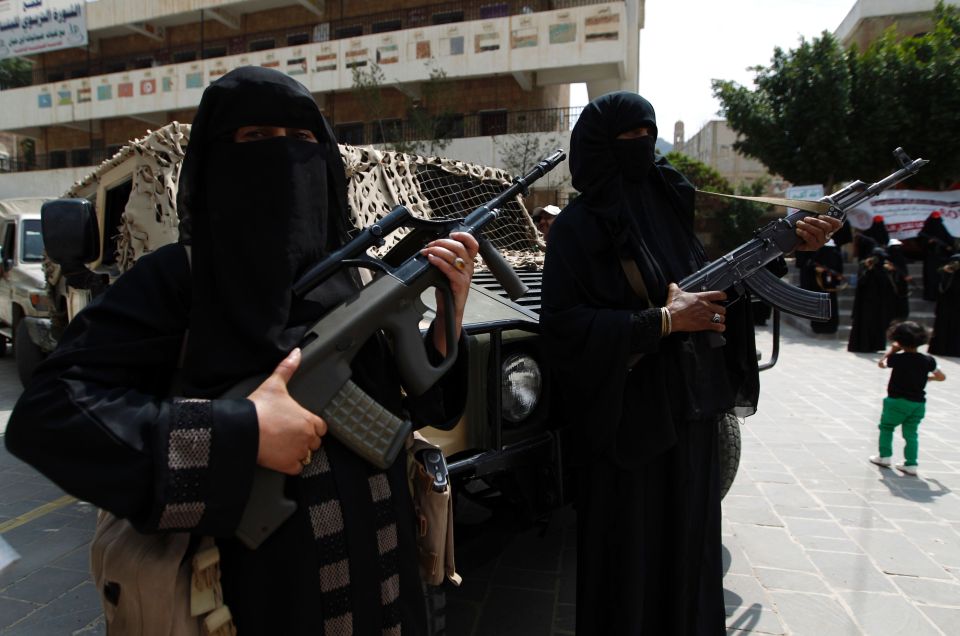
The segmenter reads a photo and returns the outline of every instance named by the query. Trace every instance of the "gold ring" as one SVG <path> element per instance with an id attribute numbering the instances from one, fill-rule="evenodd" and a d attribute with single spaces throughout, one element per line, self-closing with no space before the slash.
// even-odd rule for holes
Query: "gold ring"
<path id="1" fill-rule="evenodd" d="M 309 465 L 312 459 L 312 450 L 308 449 L 306 457 L 299 462 L 304 466 L 305 466 Z"/>
<path id="2" fill-rule="evenodd" d="M 462 271 L 466 268 L 466 262 L 461 257 L 456 257 L 453 262 L 453 265 L 457 270 Z"/>

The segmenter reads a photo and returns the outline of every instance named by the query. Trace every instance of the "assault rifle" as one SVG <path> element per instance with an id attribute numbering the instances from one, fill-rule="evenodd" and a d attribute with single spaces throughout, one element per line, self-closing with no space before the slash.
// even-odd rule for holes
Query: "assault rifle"
<path id="1" fill-rule="evenodd" d="M 288 392 L 301 405 L 325 419 L 329 433 L 354 452 L 383 470 L 391 465 L 404 444 L 412 428 L 411 422 L 391 414 L 352 382 L 350 364 L 362 345 L 380 329 L 392 334 L 397 363 L 405 389 L 416 396 L 426 391 L 450 369 L 457 357 L 453 297 L 446 277 L 418 252 L 426 242 L 456 232 L 468 232 L 478 239 L 481 257 L 513 300 L 521 296 L 528 290 L 492 244 L 482 236 L 482 229 L 500 216 L 501 208 L 521 194 L 526 194 L 528 186 L 558 165 L 566 156 L 560 149 L 539 162 L 527 175 L 515 178 L 510 186 L 461 220 L 435 221 L 414 218 L 406 207 L 399 205 L 379 221 L 364 229 L 358 236 L 307 271 L 293 287 L 294 294 L 305 295 L 344 266 L 373 268 L 383 274 L 332 310 L 308 330 L 301 343 L 302 355 L 300 366 L 288 384 Z M 294 512 L 297 505 L 284 497 L 285 475 L 257 466 L 251 493 L 235 535 L 253 550 Z M 440 290 L 445 309 L 446 358 L 435 367 L 428 359 L 419 325 L 426 307 L 420 301 L 421 294 L 431 286 Z M 402 261 L 388 263 L 365 254 L 371 247 L 383 245 L 385 237 L 403 227 L 411 230 L 391 251 L 392 255 L 401 254 Z M 250 378 L 229 390 L 225 397 L 242 397 L 250 394 L 267 376 Z"/>
<path id="2" fill-rule="evenodd" d="M 762 197 L 740 197 L 768 203 L 786 204 L 799 209 L 795 212 L 771 222 L 755 231 L 754 238 L 714 261 L 679 282 L 678 287 L 688 292 L 735 289 L 740 294 L 746 287 L 775 308 L 808 319 L 823 321 L 830 319 L 831 306 L 828 294 L 800 289 L 780 279 L 765 267 L 771 261 L 794 250 L 801 241 L 796 232 L 796 222 L 812 213 L 827 215 L 842 221 L 849 209 L 903 181 L 917 172 L 929 161 L 922 159 L 912 160 L 899 146 L 893 153 L 901 165 L 900 169 L 877 182 L 869 185 L 858 180 L 832 195 L 825 196 L 816 202 L 769 199 Z M 723 343 L 721 339 L 713 338 L 718 344 Z"/>

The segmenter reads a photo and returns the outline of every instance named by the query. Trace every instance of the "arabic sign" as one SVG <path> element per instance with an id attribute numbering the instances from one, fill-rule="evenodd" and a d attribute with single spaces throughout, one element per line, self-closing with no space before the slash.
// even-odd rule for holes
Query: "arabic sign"
<path id="1" fill-rule="evenodd" d="M 88 41 L 84 0 L 0 0 L 0 59 L 34 54 L 71 47 L 85 46 Z"/>
<path id="2" fill-rule="evenodd" d="M 856 208 L 848 211 L 848 219 L 853 227 L 863 230 L 871 226 L 873 217 L 877 215 L 882 216 L 890 237 L 902 240 L 916 236 L 924 222 L 933 211 L 939 211 L 947 230 L 954 236 L 960 236 L 960 190 L 944 191 L 888 190 L 868 200 Z"/>

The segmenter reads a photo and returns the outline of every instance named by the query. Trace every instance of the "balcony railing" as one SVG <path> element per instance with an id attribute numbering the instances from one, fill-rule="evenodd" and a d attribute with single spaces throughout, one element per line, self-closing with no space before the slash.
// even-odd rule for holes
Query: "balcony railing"
<path id="1" fill-rule="evenodd" d="M 530 13 L 605 3 L 611 0 L 468 0 L 464 2 L 448 2 L 328 21 L 305 24 L 278 30 L 249 33 L 221 40 L 201 40 L 190 45 L 173 48 L 168 47 L 151 49 L 116 57 L 93 59 L 75 64 L 52 67 L 35 66 L 33 70 L 33 84 L 43 84 L 144 68 L 240 54 L 252 51 L 272 49 L 309 43 L 342 39 L 434 25 L 497 18 Z"/>
<path id="2" fill-rule="evenodd" d="M 424 131 L 430 129 L 449 139 L 509 134 L 564 132 L 572 129 L 583 107 L 521 111 L 489 111 L 465 115 L 458 114 L 446 115 L 424 125 L 407 120 L 394 119 L 374 122 L 333 123 L 339 141 L 346 144 L 360 145 L 424 140 Z M 96 166 L 113 156 L 122 147 L 113 145 L 106 148 L 81 148 L 54 151 L 29 158 L 0 159 L 0 172 L 18 172 Z"/>

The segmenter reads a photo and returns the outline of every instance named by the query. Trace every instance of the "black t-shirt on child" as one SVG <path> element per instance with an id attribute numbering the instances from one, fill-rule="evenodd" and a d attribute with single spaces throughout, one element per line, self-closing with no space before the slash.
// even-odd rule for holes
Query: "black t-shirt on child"
<path id="1" fill-rule="evenodd" d="M 932 356 L 916 352 L 900 352 L 889 357 L 886 362 L 887 366 L 892 369 L 888 387 L 888 396 L 892 398 L 900 398 L 917 402 L 925 402 L 925 391 L 928 375 L 938 367 L 936 361 Z"/>

